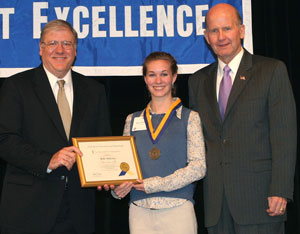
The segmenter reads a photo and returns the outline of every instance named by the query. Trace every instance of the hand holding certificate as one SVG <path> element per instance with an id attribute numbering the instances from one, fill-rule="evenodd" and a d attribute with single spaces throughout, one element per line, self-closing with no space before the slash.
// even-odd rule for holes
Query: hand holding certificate
<path id="1" fill-rule="evenodd" d="M 94 137 L 72 138 L 73 144 L 80 149 L 83 154 L 82 158 L 78 154 L 76 158 L 82 188 L 83 187 L 92 187 L 101 186 L 105 184 L 112 185 L 118 185 L 126 181 L 131 181 L 135 183 L 137 179 L 142 179 L 142 175 L 133 136 L 119 136 L 117 137 Z"/>

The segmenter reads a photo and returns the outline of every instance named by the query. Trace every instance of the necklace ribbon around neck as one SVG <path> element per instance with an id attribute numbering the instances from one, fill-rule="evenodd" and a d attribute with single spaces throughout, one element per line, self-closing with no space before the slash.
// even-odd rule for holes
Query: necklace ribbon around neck
<path id="1" fill-rule="evenodd" d="M 176 110 L 181 106 L 182 106 L 181 100 L 178 98 L 177 99 L 170 107 L 159 124 L 156 130 L 154 131 L 153 125 L 152 122 L 150 115 L 150 104 L 148 104 L 145 111 L 144 112 L 144 119 L 149 136 L 153 144 L 156 144 L 166 128 L 170 122 L 170 121 L 174 115 Z"/>

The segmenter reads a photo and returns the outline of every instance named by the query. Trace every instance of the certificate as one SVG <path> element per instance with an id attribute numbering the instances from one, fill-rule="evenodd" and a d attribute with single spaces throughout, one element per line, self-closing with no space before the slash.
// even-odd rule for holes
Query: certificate
<path id="1" fill-rule="evenodd" d="M 77 155 L 76 158 L 80 179 L 82 187 L 92 187 L 101 186 L 105 184 L 112 185 L 118 185 L 126 181 L 130 181 L 136 183 L 136 179 L 143 179 L 138 158 L 135 144 L 133 136 L 119 136 L 115 137 L 86 137 L 72 138 L 73 145 L 79 148 L 83 154 L 83 156 Z"/>

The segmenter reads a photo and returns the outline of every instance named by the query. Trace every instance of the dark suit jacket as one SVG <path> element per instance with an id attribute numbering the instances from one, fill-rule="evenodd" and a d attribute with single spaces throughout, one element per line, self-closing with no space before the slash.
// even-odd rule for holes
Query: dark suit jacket
<path id="1" fill-rule="evenodd" d="M 203 128 L 207 152 L 207 175 L 204 181 L 204 194 L 205 220 L 206 226 L 212 226 L 216 224 L 220 216 L 223 197 L 225 195 L 230 210 L 235 221 L 240 224 L 256 224 L 284 220 L 286 216 L 270 217 L 267 213 L 268 203 L 267 196 L 278 196 L 293 199 L 293 182 L 296 154 L 296 113 L 294 100 L 285 65 L 278 60 L 252 55 L 245 51 L 233 84 L 225 114 L 224 121 L 221 120 L 216 95 L 217 62 L 210 65 L 196 72 L 189 80 L 189 89 L 190 107 L 199 112 L 204 128 Z"/>
<path id="2" fill-rule="evenodd" d="M 61 167 L 47 174 L 47 167 L 52 155 L 64 147 L 71 146 L 71 137 L 85 137 L 110 135 L 110 129 L 105 91 L 102 85 L 73 71 L 72 76 L 74 97 L 72 121 L 69 141 L 67 140 L 56 102 L 46 74 L 42 66 L 20 73 L 9 78 L 4 83 L 0 95 L 0 157 L 8 162 L 4 181 L 0 211 L 0 225 L 31 233 L 36 232 L 40 233 L 49 232 L 55 221 L 64 192 L 65 188 L 64 176 L 68 176 L 68 190 L 67 194 L 70 207 L 70 214 L 76 229 L 80 233 L 91 233 L 94 229 L 95 189 L 81 189 L 76 163 L 70 172 L 65 167 Z"/>

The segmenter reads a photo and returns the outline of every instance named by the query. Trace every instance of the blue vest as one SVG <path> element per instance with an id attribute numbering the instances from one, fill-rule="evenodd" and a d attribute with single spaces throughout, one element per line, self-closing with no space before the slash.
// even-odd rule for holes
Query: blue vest
<path id="1" fill-rule="evenodd" d="M 130 135 L 134 136 L 142 172 L 144 179 L 156 176 L 165 177 L 171 174 L 178 169 L 183 168 L 187 166 L 187 126 L 190 110 L 182 106 L 182 112 L 181 119 L 177 118 L 176 113 L 173 116 L 167 127 L 156 144 L 153 144 L 148 134 L 147 130 L 137 131 L 132 131 L 132 127 L 135 117 L 140 117 L 141 111 L 133 113 L 130 130 Z M 167 192 L 161 192 L 149 194 L 132 189 L 130 197 L 130 202 L 146 198 L 155 197 L 167 197 L 187 199 L 194 203 L 193 197 L 194 189 L 194 185 L 190 184 L 178 190 Z M 164 114 L 152 114 L 152 123 L 155 130 L 164 116 Z M 160 157 L 156 160 L 150 159 L 149 152 L 155 145 L 160 151 Z"/>

